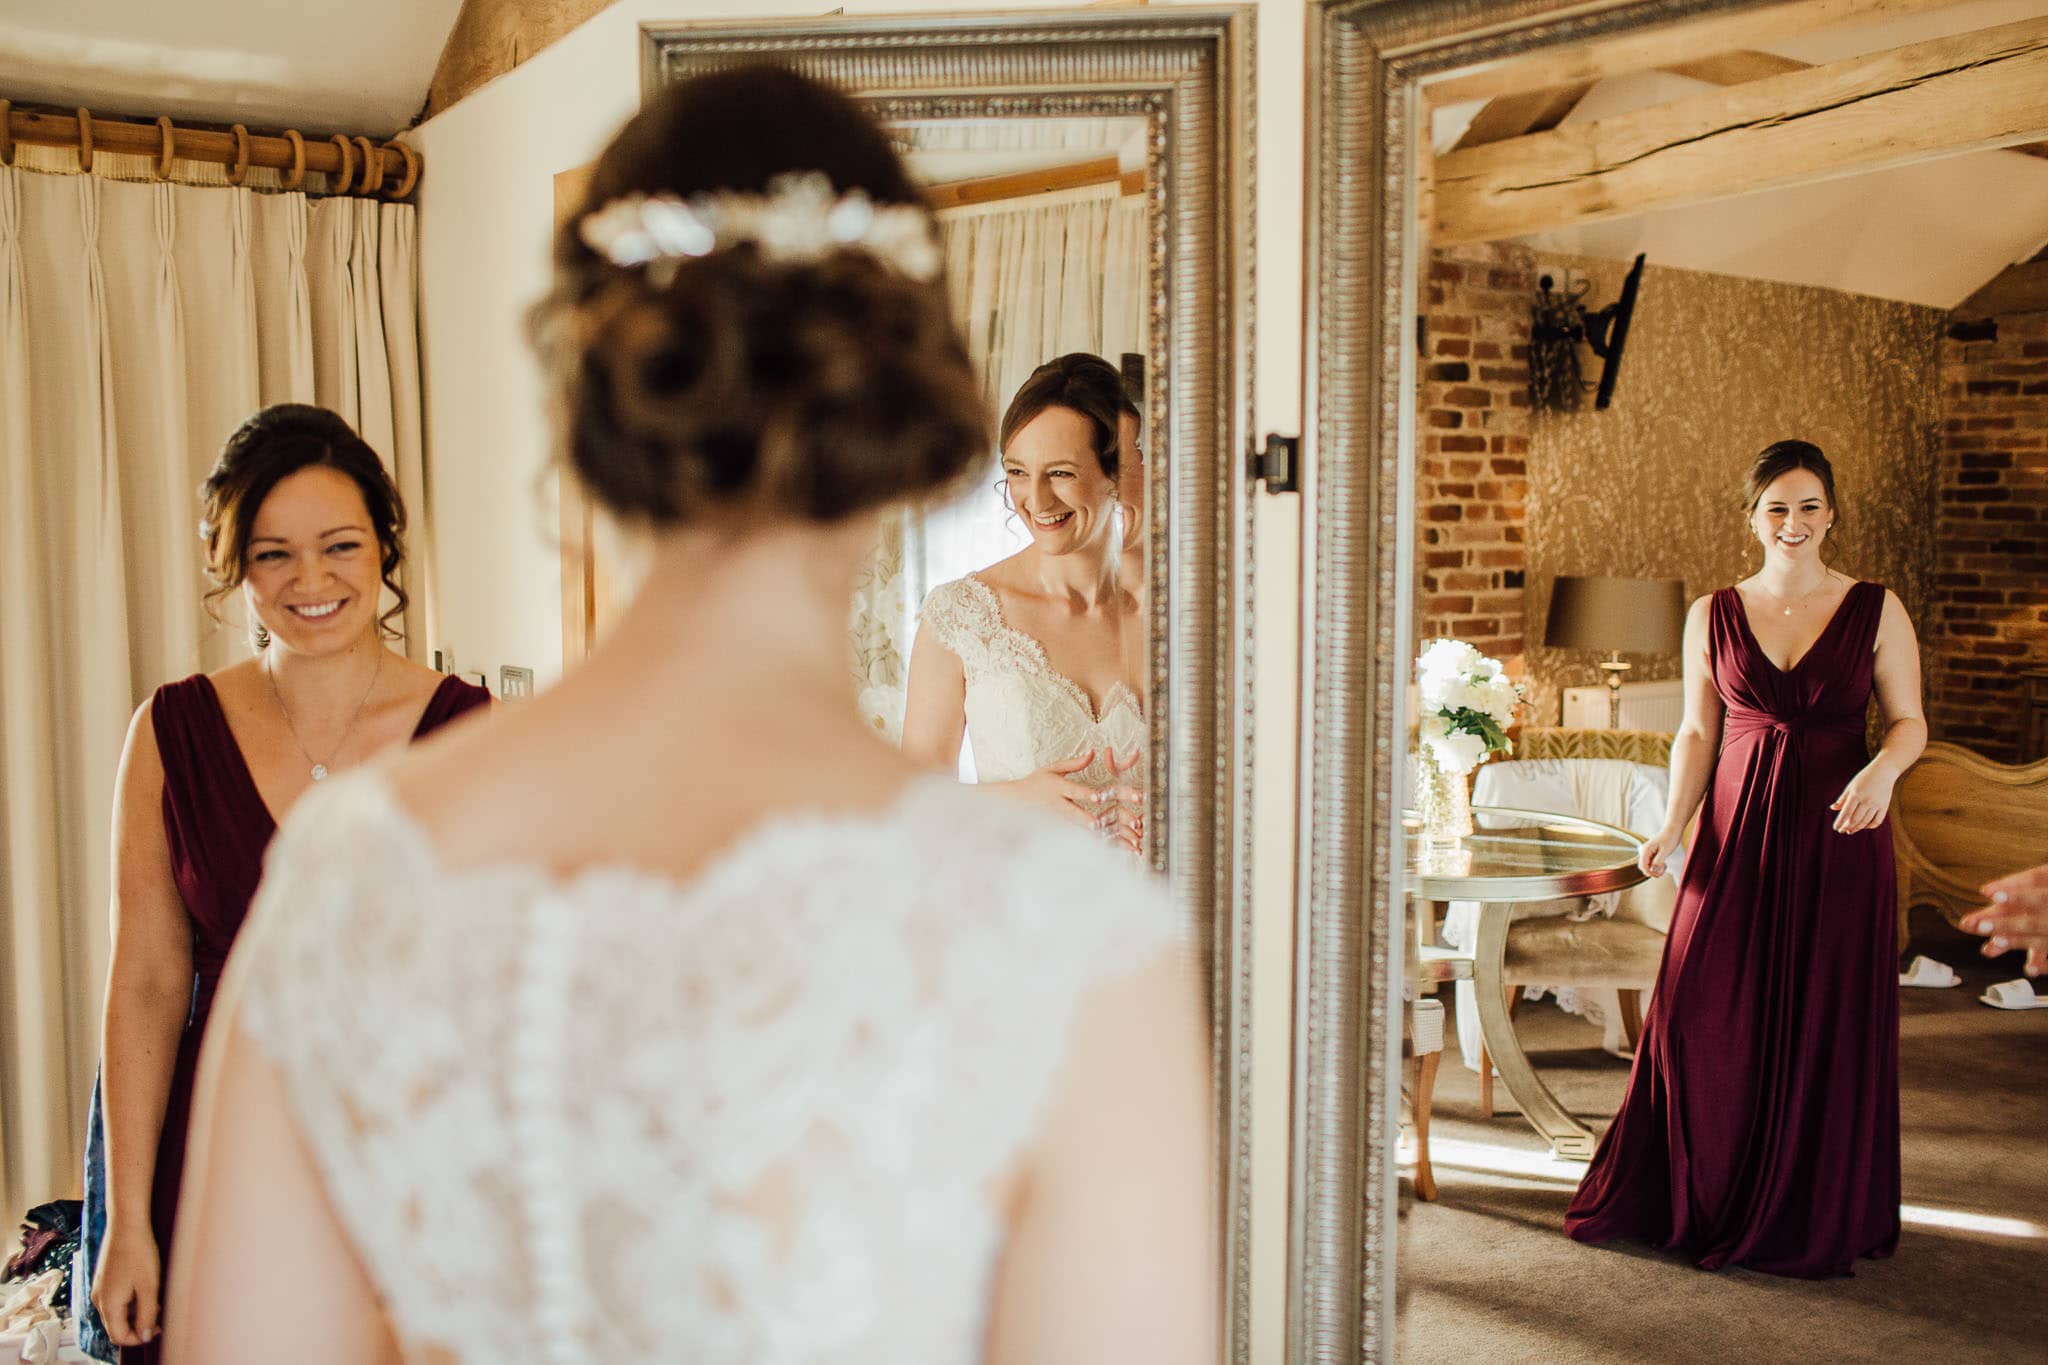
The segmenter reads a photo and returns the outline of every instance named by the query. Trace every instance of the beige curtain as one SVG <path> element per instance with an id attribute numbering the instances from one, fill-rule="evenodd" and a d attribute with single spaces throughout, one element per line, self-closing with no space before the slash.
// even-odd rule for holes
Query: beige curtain
<path id="1" fill-rule="evenodd" d="M 1112 186 L 1050 195 L 1028 201 L 943 211 L 939 219 L 954 307 L 992 410 L 999 414 L 1033 369 L 1050 358 L 1073 351 L 1091 351 L 1115 363 L 1126 352 L 1146 353 L 1149 237 L 1144 199 L 1120 196 Z M 983 476 L 954 505 L 911 512 L 890 528 L 859 582 L 850 636 L 864 715 L 872 726 L 894 738 L 900 733 L 908 654 L 922 597 L 933 587 L 999 560 L 1028 543 L 993 489 L 999 467 L 992 449 Z"/>
<path id="2" fill-rule="evenodd" d="M 77 1192 L 109 940 L 109 818 L 119 753 L 131 712 L 158 684 L 246 656 L 244 636 L 205 616 L 196 490 L 226 436 L 257 407 L 275 401 L 315 401 L 344 413 L 391 463 L 416 519 L 422 514 L 413 208 L 185 181 L 221 180 L 222 168 L 180 168 L 181 183 L 152 181 L 149 159 L 100 154 L 92 175 L 77 174 L 73 153 L 21 147 L 15 168 L 0 167 L 0 567 L 7 585 L 0 617 L 0 819 L 0 1218 L 8 1227 L 27 1204 Z M 408 653 L 422 653 L 426 590 L 415 568 L 405 625 Z M 427 562 L 417 528 L 411 548 L 415 567 Z"/>

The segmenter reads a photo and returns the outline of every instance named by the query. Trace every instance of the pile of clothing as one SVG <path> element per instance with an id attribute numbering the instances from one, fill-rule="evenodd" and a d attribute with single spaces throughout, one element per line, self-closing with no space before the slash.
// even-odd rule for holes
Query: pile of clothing
<path id="1" fill-rule="evenodd" d="M 72 1272 L 82 1233 L 82 1206 L 79 1200 L 60 1200 L 36 1206 L 25 1215 L 19 1237 L 22 1249 L 0 1269 L 0 1360 L 17 1360 L 34 1363 L 85 1360 L 75 1349 L 75 1337 L 67 1331 L 73 1291 Z"/>

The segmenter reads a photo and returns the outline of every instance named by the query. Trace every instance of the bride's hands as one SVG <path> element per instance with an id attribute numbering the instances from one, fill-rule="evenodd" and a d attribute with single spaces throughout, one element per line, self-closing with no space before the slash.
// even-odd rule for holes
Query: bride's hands
<path id="1" fill-rule="evenodd" d="M 1143 854 L 1146 822 L 1146 793 L 1141 785 L 1120 781 L 1107 792 L 1116 803 L 1114 827 L 1104 833 L 1135 853 Z M 1113 750 L 1106 756 L 1113 776 L 1120 779 L 1137 767 L 1142 756 L 1142 749 L 1134 749 L 1128 759 L 1120 761 Z"/>
<path id="2" fill-rule="evenodd" d="M 1110 808 L 1111 794 L 1106 790 L 1097 790 L 1075 780 L 1072 775 L 1087 769 L 1095 760 L 1097 752 L 1092 749 L 1073 758 L 1048 765 L 1037 772 L 1008 784 L 1013 794 L 1100 834 L 1110 828 L 1116 813 Z"/>
<path id="3" fill-rule="evenodd" d="M 1028 777 L 1007 784 L 1013 794 L 1107 838 L 1111 838 L 1134 849 L 1142 847 L 1144 827 L 1144 793 L 1127 783 L 1096 790 L 1073 778 L 1094 763 L 1100 751 L 1092 749 L 1073 758 L 1050 764 Z M 1139 755 L 1135 751 L 1128 761 L 1119 762 L 1113 751 L 1105 756 L 1114 775 L 1120 776 L 1136 766 Z"/>

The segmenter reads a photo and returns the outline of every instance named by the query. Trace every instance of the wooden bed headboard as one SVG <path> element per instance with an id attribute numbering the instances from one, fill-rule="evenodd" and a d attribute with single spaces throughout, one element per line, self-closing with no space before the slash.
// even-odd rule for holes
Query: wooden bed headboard
<path id="1" fill-rule="evenodd" d="M 1904 947 L 1907 912 L 1915 905 L 1932 904 L 1953 924 L 1984 903 L 1979 887 L 1991 879 L 2048 861 L 2048 759 L 2018 766 L 1999 763 L 1956 745 L 1931 742 L 1920 761 L 1896 784 L 1891 811 L 1899 892 L 1899 936 Z"/>

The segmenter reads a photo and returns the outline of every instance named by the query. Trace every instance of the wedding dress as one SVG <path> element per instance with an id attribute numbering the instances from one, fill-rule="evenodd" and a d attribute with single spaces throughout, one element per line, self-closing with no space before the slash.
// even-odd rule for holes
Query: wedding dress
<path id="1" fill-rule="evenodd" d="M 1073 779 L 1097 790 L 1122 781 L 1108 762 L 1110 752 L 1125 760 L 1145 745 L 1147 728 L 1137 694 L 1121 680 L 1110 687 L 1099 712 L 1079 685 L 1051 667 L 1040 641 L 1005 624 L 996 592 L 970 575 L 937 587 L 927 596 L 919 621 L 962 663 L 965 678 L 967 733 L 980 782 L 1014 781 L 1093 749 L 1099 756 Z"/>
<path id="2" fill-rule="evenodd" d="M 330 1198 L 384 1301 L 408 1357 L 465 1362 L 968 1362 L 979 1358 L 1005 1222 L 996 1201 L 1042 1120 L 1085 992 L 1166 952 L 1182 935 L 1165 893 L 1121 851 L 949 779 L 919 779 L 880 813 L 769 818 L 686 884 L 618 867 L 558 877 L 528 865 L 446 866 L 376 770 L 360 770 L 307 794 L 277 840 L 237 957 L 243 1030 L 276 1067 Z"/>

